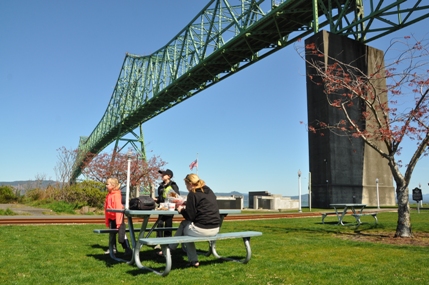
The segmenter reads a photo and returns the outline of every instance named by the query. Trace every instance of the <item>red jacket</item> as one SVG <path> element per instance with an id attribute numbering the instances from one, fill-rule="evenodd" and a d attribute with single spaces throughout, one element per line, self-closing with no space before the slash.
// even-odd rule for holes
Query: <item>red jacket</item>
<path id="1" fill-rule="evenodd" d="M 105 212 L 105 223 L 108 228 L 109 226 L 109 220 L 115 220 L 116 222 L 117 228 L 119 228 L 123 221 L 123 213 L 121 213 L 107 212 L 107 209 L 124 209 L 122 202 L 121 203 L 122 198 L 120 190 L 113 190 L 112 192 L 108 193 L 106 197 L 104 206 Z"/>

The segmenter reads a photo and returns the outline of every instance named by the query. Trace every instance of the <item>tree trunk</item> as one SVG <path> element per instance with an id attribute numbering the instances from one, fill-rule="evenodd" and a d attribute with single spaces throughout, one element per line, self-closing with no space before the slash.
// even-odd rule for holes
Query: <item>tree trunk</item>
<path id="1" fill-rule="evenodd" d="M 406 238 L 412 237 L 409 202 L 409 194 L 408 187 L 404 186 L 397 186 L 397 191 L 396 189 L 397 194 L 398 204 L 398 219 L 395 237 L 399 237 Z"/>

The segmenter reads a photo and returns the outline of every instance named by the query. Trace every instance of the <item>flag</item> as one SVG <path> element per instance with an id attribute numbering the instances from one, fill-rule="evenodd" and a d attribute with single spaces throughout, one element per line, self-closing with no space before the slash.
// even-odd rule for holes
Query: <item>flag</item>
<path id="1" fill-rule="evenodd" d="M 198 159 L 196 159 L 196 160 L 192 162 L 189 166 L 190 170 L 193 170 L 194 167 L 198 168 Z"/>

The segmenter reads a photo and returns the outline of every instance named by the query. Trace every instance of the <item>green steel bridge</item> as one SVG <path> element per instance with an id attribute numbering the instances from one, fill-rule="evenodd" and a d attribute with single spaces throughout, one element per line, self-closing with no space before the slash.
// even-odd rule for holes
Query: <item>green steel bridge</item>
<path id="1" fill-rule="evenodd" d="M 134 135 L 135 139 L 124 139 L 145 157 L 142 124 L 161 113 L 241 70 L 279 50 L 324 28 L 333 33 L 350 37 L 360 42 L 367 43 L 429 17 L 429 6 L 427 0 L 254 0 L 211 0 L 171 41 L 151 55 L 144 56 L 126 54 L 112 97 L 102 118 L 89 136 L 80 138 L 77 158 L 74 165 L 71 180 L 74 181 L 79 177 L 84 160 L 89 153 L 97 154 L 115 141 L 117 146 L 126 134 Z M 140 134 L 134 131 L 140 127 Z M 135 144 L 140 142 L 140 148 Z"/>

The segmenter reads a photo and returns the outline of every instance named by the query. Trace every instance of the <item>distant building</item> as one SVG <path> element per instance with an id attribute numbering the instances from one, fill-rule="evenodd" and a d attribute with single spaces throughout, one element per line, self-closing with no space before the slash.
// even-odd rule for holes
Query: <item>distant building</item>
<path id="1" fill-rule="evenodd" d="M 228 195 L 230 196 L 217 195 L 217 202 L 219 209 L 243 209 L 244 207 L 244 203 L 243 196 L 237 195 Z"/>
<path id="2" fill-rule="evenodd" d="M 299 205 L 298 199 L 293 199 L 290 197 L 284 197 L 280 195 L 276 194 L 272 194 L 266 191 L 258 191 L 254 192 L 249 192 L 249 209 L 266 209 L 270 210 L 293 209 L 298 209 Z"/>

